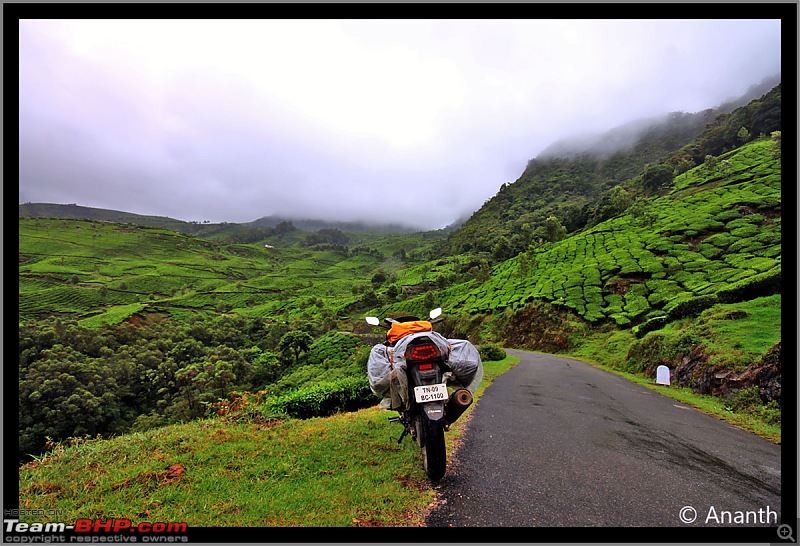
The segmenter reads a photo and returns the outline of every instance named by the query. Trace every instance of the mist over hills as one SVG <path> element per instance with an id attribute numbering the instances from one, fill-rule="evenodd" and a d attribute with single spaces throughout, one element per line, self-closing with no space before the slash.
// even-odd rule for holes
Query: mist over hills
<path id="1" fill-rule="evenodd" d="M 162 216 L 143 215 L 129 212 L 89 207 L 73 204 L 29 203 L 19 204 L 19 217 L 45 217 L 65 219 L 79 219 L 134 224 L 152 227 L 166 228 L 181 233 L 203 237 L 213 233 L 218 233 L 220 229 L 236 230 L 238 226 L 244 228 L 273 228 L 281 224 L 290 223 L 294 228 L 305 231 L 317 231 L 323 229 L 336 229 L 346 232 L 366 232 L 378 234 L 409 233 L 419 231 L 417 228 L 395 224 L 372 224 L 365 222 L 344 222 L 319 219 L 296 219 L 279 216 L 269 216 L 245 223 L 232 223 L 190 222 Z"/>
<path id="2" fill-rule="evenodd" d="M 569 231 L 579 228 L 582 220 L 572 221 L 567 218 L 576 214 L 575 209 L 584 207 L 603 192 L 640 172 L 645 166 L 662 158 L 664 154 L 677 150 L 697 137 L 720 115 L 727 115 L 763 95 L 781 82 L 778 74 L 750 87 L 745 94 L 715 107 L 694 113 L 674 112 L 655 117 L 632 121 L 602 133 L 580 135 L 556 141 L 528 163 L 527 167 L 513 186 L 516 193 L 533 176 L 541 180 L 536 191 L 548 196 L 533 203 L 524 196 L 520 199 L 527 203 L 517 220 L 523 217 L 526 222 L 541 223 L 551 212 L 559 212 Z M 24 217 L 50 217 L 132 223 L 155 227 L 162 227 L 201 237 L 218 237 L 221 231 L 250 230 L 248 240 L 269 235 L 252 230 L 271 228 L 289 222 L 293 228 L 305 231 L 335 229 L 345 232 L 385 234 L 397 234 L 424 231 L 418 227 L 393 222 L 382 224 L 355 220 L 345 221 L 322 218 L 298 218 L 280 214 L 266 216 L 244 223 L 184 221 L 164 216 L 155 216 L 81 206 L 77 204 L 24 203 L 19 205 L 19 216 Z M 481 225 L 487 209 L 491 210 L 507 200 L 498 193 L 489 199 L 477 210 L 467 213 L 441 230 L 455 233 L 454 250 L 476 234 L 470 226 Z M 552 166 L 554 161 L 574 162 L 572 169 L 581 162 L 589 162 L 578 170 L 593 172 L 586 181 L 586 172 L 573 172 L 569 178 L 569 187 L 553 181 L 551 177 L 535 175 L 544 165 Z M 501 231 L 506 235 L 519 230 L 519 226 L 508 225 Z M 564 191 L 572 198 L 562 204 Z M 480 248 L 471 242 L 469 248 Z M 529 187 L 524 193 L 532 193 Z M 492 250 L 484 244 L 484 250 Z"/>
<path id="3" fill-rule="evenodd" d="M 336 229 L 347 232 L 368 232 L 381 234 L 400 233 L 412 233 L 420 230 L 415 227 L 392 223 L 386 224 L 379 224 L 355 221 L 351 222 L 335 221 L 322 219 L 304 218 L 294 218 L 275 215 L 269 215 L 241 225 L 256 227 L 273 227 L 285 222 L 290 222 L 299 229 L 307 231 L 317 231 L 321 229 Z"/>
<path id="4" fill-rule="evenodd" d="M 721 107 L 693 114 L 674 113 L 654 119 L 630 123 L 603 134 L 555 143 L 539 156 L 529 161 L 525 170 L 515 182 L 503 185 L 495 196 L 485 202 L 449 239 L 450 253 L 474 251 L 492 253 L 497 260 L 507 259 L 524 251 L 546 236 L 547 222 L 556 230 L 564 229 L 567 234 L 589 227 L 620 212 L 636 199 L 647 200 L 658 193 L 658 182 L 651 186 L 653 176 L 672 176 L 704 162 L 707 155 L 717 156 L 741 144 L 739 134 L 743 129 L 752 139 L 781 129 L 781 87 L 779 83 L 764 94 L 751 99 L 751 94 L 759 92 L 763 86 L 753 86 L 749 95 L 726 103 L 724 112 Z"/>
<path id="5" fill-rule="evenodd" d="M 714 107 L 696 113 L 678 112 L 670 112 L 659 116 L 631 121 L 605 132 L 579 135 L 558 140 L 546 148 L 536 156 L 537 161 L 556 158 L 573 158 L 580 155 L 605 158 L 615 153 L 627 150 L 644 140 L 656 138 L 670 132 L 676 140 L 690 140 L 699 134 L 707 124 L 720 114 L 729 113 L 764 95 L 781 82 L 781 75 L 777 74 L 749 87 L 742 96 L 734 98 Z"/>

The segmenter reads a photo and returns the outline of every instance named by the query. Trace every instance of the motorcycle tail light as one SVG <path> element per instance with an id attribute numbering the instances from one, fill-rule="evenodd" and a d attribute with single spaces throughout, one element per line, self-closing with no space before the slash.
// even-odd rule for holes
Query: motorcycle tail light
<path id="1" fill-rule="evenodd" d="M 423 344 L 421 345 L 416 345 L 409 348 L 406 353 L 406 358 L 409 360 L 430 360 L 438 357 L 439 353 L 435 345 L 431 344 Z"/>

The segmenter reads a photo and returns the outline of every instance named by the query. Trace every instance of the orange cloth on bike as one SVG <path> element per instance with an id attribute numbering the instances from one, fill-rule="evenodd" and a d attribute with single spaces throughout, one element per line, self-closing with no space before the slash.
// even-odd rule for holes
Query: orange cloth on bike
<path id="1" fill-rule="evenodd" d="M 419 332 L 432 331 L 432 324 L 428 321 L 419 320 L 419 321 L 402 322 L 398 323 L 393 323 L 387 333 L 387 339 L 390 343 L 394 343 L 406 335 Z"/>

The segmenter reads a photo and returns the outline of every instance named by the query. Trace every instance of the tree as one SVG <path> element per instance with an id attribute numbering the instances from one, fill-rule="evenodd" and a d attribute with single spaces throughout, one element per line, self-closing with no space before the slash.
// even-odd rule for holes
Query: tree
<path id="1" fill-rule="evenodd" d="M 364 291 L 361 296 L 360 301 L 362 304 L 368 307 L 372 307 L 376 306 L 380 304 L 380 299 L 373 289 L 369 288 Z"/>
<path id="2" fill-rule="evenodd" d="M 293 357 L 295 366 L 299 361 L 300 354 L 308 350 L 313 342 L 313 338 L 307 332 L 296 330 L 292 330 L 283 335 L 279 343 L 279 350 L 285 354 L 290 353 Z"/>
<path id="3" fill-rule="evenodd" d="M 633 200 L 629 192 L 620 186 L 616 186 L 609 191 L 608 194 L 609 203 L 614 215 L 621 214 L 632 204 Z"/>
<path id="4" fill-rule="evenodd" d="M 724 159 L 726 160 L 722 160 L 719 164 L 721 173 L 724 175 L 730 175 L 733 169 L 733 165 L 731 163 L 730 159 Z"/>
<path id="5" fill-rule="evenodd" d="M 669 165 L 662 163 L 661 163 L 647 167 L 642 174 L 642 184 L 645 190 L 651 193 L 657 192 L 663 187 L 672 182 L 674 175 L 674 168 Z"/>
<path id="6" fill-rule="evenodd" d="M 587 224 L 594 225 L 618 215 L 626 211 L 633 203 L 633 199 L 630 193 L 625 189 L 618 185 L 605 192 L 594 206 Z"/>
<path id="7" fill-rule="evenodd" d="M 640 222 L 649 226 L 651 228 L 657 219 L 657 218 L 650 206 L 651 202 L 652 202 L 650 198 L 642 197 L 638 197 L 631 205 L 629 209 L 630 214 Z"/>
<path id="8" fill-rule="evenodd" d="M 118 396 L 118 384 L 111 370 L 101 359 L 90 358 L 71 347 L 57 344 L 42 353 L 42 358 L 21 373 L 19 384 L 19 452 L 20 458 L 40 452 L 44 448 L 47 437 L 57 441 L 72 437 L 93 436 L 100 433 L 117 432 L 115 424 L 120 415 L 121 408 Z"/>
<path id="9" fill-rule="evenodd" d="M 423 299 L 423 304 L 426 310 L 430 310 L 434 308 L 436 304 L 436 300 L 435 295 L 433 291 L 428 291 L 425 295 Z"/>
<path id="10" fill-rule="evenodd" d="M 750 133 L 743 125 L 738 132 L 737 135 L 737 139 L 742 146 L 744 144 L 750 140 Z"/>
<path id="11" fill-rule="evenodd" d="M 382 284 L 387 280 L 387 278 L 386 274 L 382 271 L 378 271 L 378 272 L 374 274 L 371 280 L 371 284 L 372 283 L 374 287 L 378 287 Z"/>
<path id="12" fill-rule="evenodd" d="M 771 134 L 772 143 L 771 146 L 771 154 L 774 159 L 781 159 L 781 131 L 772 131 Z"/>
<path id="13" fill-rule="evenodd" d="M 544 225 L 547 240 L 554 242 L 561 240 L 566 236 L 566 229 L 560 222 L 556 216 L 552 215 L 545 220 Z"/>
<path id="14" fill-rule="evenodd" d="M 265 385 L 276 380 L 280 374 L 280 363 L 278 355 L 270 351 L 262 351 L 259 347 L 254 347 L 249 350 L 250 357 L 252 360 L 252 366 L 253 376 L 252 380 L 254 388 L 261 388 Z"/>
<path id="15" fill-rule="evenodd" d="M 510 258 L 512 254 L 511 250 L 511 246 L 508 239 L 504 236 L 500 236 L 497 240 L 496 244 L 494 245 L 492 254 L 494 259 L 499 262 Z"/>
<path id="16" fill-rule="evenodd" d="M 686 172 L 695 166 L 695 162 L 691 155 L 686 153 L 673 156 L 672 161 L 675 176 Z"/>

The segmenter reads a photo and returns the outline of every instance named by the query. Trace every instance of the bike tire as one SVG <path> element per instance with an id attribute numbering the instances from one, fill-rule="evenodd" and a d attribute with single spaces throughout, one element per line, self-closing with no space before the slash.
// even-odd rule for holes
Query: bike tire
<path id="1" fill-rule="evenodd" d="M 445 440 L 444 435 L 444 424 L 442 419 L 436 420 L 431 420 L 423 411 L 419 417 L 419 440 L 424 470 L 431 481 L 438 482 L 445 474 L 447 461 Z"/>

